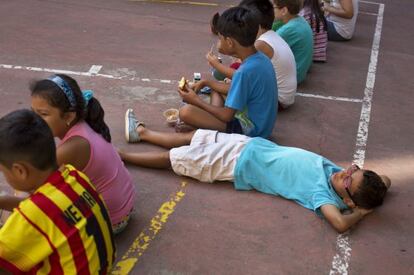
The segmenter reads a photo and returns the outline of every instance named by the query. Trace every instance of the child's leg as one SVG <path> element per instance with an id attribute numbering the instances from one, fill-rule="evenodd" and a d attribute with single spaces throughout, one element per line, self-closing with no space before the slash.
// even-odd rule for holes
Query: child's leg
<path id="1" fill-rule="evenodd" d="M 222 132 L 226 132 L 226 123 L 223 122 L 204 110 L 192 105 L 188 104 L 180 108 L 179 116 L 181 120 L 188 124 L 197 128 L 217 130 Z"/>
<path id="2" fill-rule="evenodd" d="M 224 100 L 223 96 L 219 93 L 215 91 L 212 91 L 210 97 L 210 101 L 211 105 L 216 106 L 220 106 L 220 107 L 224 106 Z"/>
<path id="3" fill-rule="evenodd" d="M 150 152 L 134 153 L 130 153 L 119 151 L 119 154 L 122 160 L 129 163 L 139 166 L 151 168 L 165 169 L 171 167 L 170 159 L 169 155 L 169 151 L 163 152 Z"/>
<path id="4" fill-rule="evenodd" d="M 224 181 L 234 181 L 234 170 L 238 159 L 245 145 L 249 139 L 248 137 L 241 138 L 231 135 L 225 134 L 221 137 L 218 136 L 222 134 L 215 131 L 199 130 L 194 137 L 190 145 L 171 149 L 170 154 L 171 167 L 176 174 L 191 177 L 203 182 Z M 226 142 L 216 142 L 226 137 L 231 138 Z"/>
<path id="5" fill-rule="evenodd" d="M 158 145 L 168 149 L 181 146 L 190 144 L 192 138 L 195 132 L 195 131 L 184 133 L 176 133 L 160 132 L 151 130 L 139 125 L 136 130 L 139 134 L 140 140 L 148 142 L 152 144 Z"/>

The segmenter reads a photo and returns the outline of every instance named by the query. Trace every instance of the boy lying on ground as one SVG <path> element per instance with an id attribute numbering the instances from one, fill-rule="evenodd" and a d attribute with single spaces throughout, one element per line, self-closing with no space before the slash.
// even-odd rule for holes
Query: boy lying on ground
<path id="1" fill-rule="evenodd" d="M 379 175 L 372 171 L 361 169 L 356 165 L 343 169 L 322 156 L 299 148 L 280 146 L 268 140 L 259 137 L 253 138 L 237 134 L 227 134 L 209 130 L 199 130 L 187 133 L 163 133 L 150 130 L 141 125 L 136 128 L 142 140 L 171 149 L 165 152 L 128 153 L 120 152 L 120 156 L 125 161 L 141 166 L 156 168 L 167 168 L 171 167 L 176 174 L 191 177 L 204 182 L 223 181 L 232 181 L 236 190 L 250 190 L 254 189 L 267 194 L 278 195 L 287 199 L 293 200 L 304 207 L 323 215 L 338 232 L 344 232 L 359 221 L 375 207 L 381 205 L 387 190 L 391 183 L 387 176 Z M 353 209 L 351 214 L 342 214 L 344 209 Z"/>

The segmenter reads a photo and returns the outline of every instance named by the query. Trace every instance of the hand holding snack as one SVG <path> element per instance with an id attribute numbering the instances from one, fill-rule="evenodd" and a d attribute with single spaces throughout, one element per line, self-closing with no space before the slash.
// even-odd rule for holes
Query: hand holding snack
<path id="1" fill-rule="evenodd" d="M 197 82 L 192 84 L 191 86 L 190 84 L 190 88 L 194 90 L 195 93 L 197 93 L 203 88 L 207 85 L 206 84 L 204 80 L 201 80 Z"/>
<path id="2" fill-rule="evenodd" d="M 187 82 L 185 78 L 183 76 L 179 82 L 178 88 L 178 92 L 182 99 L 187 103 L 195 105 L 200 98 L 197 95 L 194 90 L 187 85 Z"/>

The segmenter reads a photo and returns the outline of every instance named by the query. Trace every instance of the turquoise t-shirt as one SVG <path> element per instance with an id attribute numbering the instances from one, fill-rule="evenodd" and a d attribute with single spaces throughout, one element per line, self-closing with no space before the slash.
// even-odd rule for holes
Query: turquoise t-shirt
<path id="1" fill-rule="evenodd" d="M 299 16 L 292 19 L 278 29 L 277 32 L 287 43 L 291 49 L 294 55 L 296 63 L 297 73 L 297 82 L 299 83 L 305 80 L 308 71 L 312 63 L 313 51 L 313 34 L 312 30 L 306 20 L 303 17 Z"/>
<path id="2" fill-rule="evenodd" d="M 271 135 L 277 114 L 277 106 L 278 92 L 275 72 L 270 59 L 261 52 L 258 52 L 245 59 L 239 69 L 234 73 L 228 95 L 225 102 L 225 106 L 237 110 L 235 117 L 240 121 L 244 134 L 253 137 L 259 136 L 266 138 Z"/>
<path id="3" fill-rule="evenodd" d="M 321 214 L 320 209 L 321 205 L 330 204 L 334 205 L 340 209 L 346 209 L 347 207 L 336 193 L 330 182 L 330 177 L 333 173 L 343 170 L 327 159 L 314 153 L 298 148 L 280 146 L 268 140 L 261 138 L 254 138 L 247 143 L 238 160 L 235 169 L 235 178 L 234 185 L 236 190 L 257 190 L 261 192 L 273 195 L 279 195 L 287 199 L 293 200 L 304 207 L 314 211 L 318 214 Z"/>

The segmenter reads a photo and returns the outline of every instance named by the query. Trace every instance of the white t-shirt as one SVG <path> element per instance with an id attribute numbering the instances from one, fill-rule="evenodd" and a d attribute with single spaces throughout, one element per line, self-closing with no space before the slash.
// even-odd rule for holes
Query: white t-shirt
<path id="1" fill-rule="evenodd" d="M 296 64 L 294 56 L 288 44 L 277 33 L 272 30 L 269 30 L 261 35 L 257 40 L 262 41 L 266 43 L 272 48 L 274 53 L 271 61 L 273 65 L 274 69 L 276 73 L 278 90 L 278 99 L 283 105 L 288 106 L 294 103 L 297 86 L 296 68 Z"/>
<path id="2" fill-rule="evenodd" d="M 355 28 L 358 12 L 359 0 L 352 0 L 353 10 L 353 16 L 351 19 L 347 19 L 339 17 L 333 14 L 328 15 L 328 20 L 332 22 L 334 25 L 335 29 L 343 38 L 347 39 L 351 39 L 353 35 Z M 339 2 L 339 0 L 332 0 L 331 5 L 332 6 L 337 8 L 341 8 L 341 6 Z"/>

